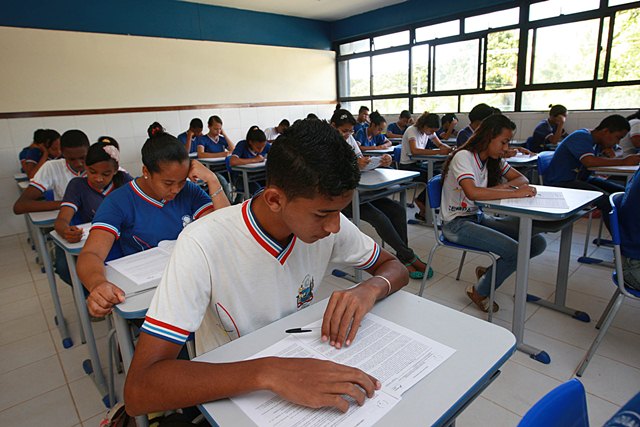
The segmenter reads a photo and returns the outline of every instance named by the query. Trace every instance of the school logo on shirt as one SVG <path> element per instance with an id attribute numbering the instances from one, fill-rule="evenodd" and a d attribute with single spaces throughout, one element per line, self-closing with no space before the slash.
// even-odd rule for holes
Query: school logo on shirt
<path id="1" fill-rule="evenodd" d="M 182 220 L 183 228 L 190 224 L 193 220 L 192 220 L 191 216 L 187 215 L 184 215 L 182 218 Z"/>
<path id="2" fill-rule="evenodd" d="M 297 308 L 300 309 L 306 307 L 313 299 L 314 280 L 312 276 L 306 275 L 298 290 L 297 301 Z"/>

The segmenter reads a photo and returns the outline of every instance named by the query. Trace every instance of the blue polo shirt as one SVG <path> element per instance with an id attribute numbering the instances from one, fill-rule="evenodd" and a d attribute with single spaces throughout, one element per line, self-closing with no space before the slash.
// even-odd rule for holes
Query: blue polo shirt
<path id="1" fill-rule="evenodd" d="M 67 186 L 62 201 L 61 206 L 66 206 L 72 208 L 75 213 L 73 224 L 81 224 L 93 221 L 96 212 L 106 196 L 116 189 L 113 181 L 101 191 L 94 189 L 90 184 L 86 176 L 71 179 Z M 133 179 L 128 173 L 121 172 L 124 176 L 125 185 Z"/>
<path id="2" fill-rule="evenodd" d="M 459 131 L 456 140 L 456 144 L 459 148 L 461 146 L 473 135 L 474 131 L 470 126 L 468 126 Z"/>
<path id="3" fill-rule="evenodd" d="M 379 134 L 375 136 L 370 139 L 367 134 L 367 127 L 361 129 L 355 134 L 355 138 L 361 146 L 374 146 L 383 145 L 387 139 L 385 135 Z"/>
<path id="4" fill-rule="evenodd" d="M 547 171 L 544 176 L 545 184 L 552 185 L 556 183 L 567 182 L 578 180 L 586 180 L 591 173 L 582 165 L 580 160 L 587 156 L 594 156 L 596 153 L 594 147 L 595 141 L 588 129 L 581 129 L 575 131 L 565 138 L 558 146 L 550 163 Z"/>
<path id="5" fill-rule="evenodd" d="M 42 152 L 40 149 L 36 148 L 29 148 L 25 153 L 24 158 L 25 162 L 37 164 L 41 160 L 42 156 Z"/>
<path id="6" fill-rule="evenodd" d="M 621 239 L 621 252 L 625 257 L 640 260 L 640 221 L 637 219 L 640 218 L 640 170 L 636 172 L 627 186 L 618 211 Z"/>
<path id="7" fill-rule="evenodd" d="M 194 136 L 192 138 L 191 145 L 189 153 L 196 153 L 197 151 L 197 141 L 198 137 Z M 177 136 L 177 138 L 186 148 L 187 140 L 187 132 L 183 132 Z"/>
<path id="8" fill-rule="evenodd" d="M 119 245 L 122 257 L 156 247 L 162 240 L 175 240 L 185 226 L 213 209 L 213 205 L 209 196 L 193 182 L 188 181 L 183 188 L 172 201 L 157 200 L 144 193 L 137 184 L 135 180 L 119 188 L 106 197 L 94 216 L 92 229 L 99 229 L 112 233 L 117 239 L 113 246 Z"/>
<path id="9" fill-rule="evenodd" d="M 214 141 L 208 134 L 204 134 L 206 135 L 199 136 L 196 141 L 198 146 L 203 146 L 206 153 L 218 153 L 223 152 L 229 148 L 228 143 L 222 134 L 218 136 L 218 142 Z"/>
<path id="10" fill-rule="evenodd" d="M 407 126 L 404 130 L 402 129 L 394 122 L 395 123 L 392 123 L 387 126 L 387 130 L 388 134 L 390 132 L 394 134 L 397 134 L 404 135 L 405 132 L 407 128 Z"/>
<path id="11" fill-rule="evenodd" d="M 358 132 L 362 129 L 366 129 L 369 125 L 370 124 L 365 122 L 363 123 L 357 122 L 354 126 L 354 134 Z"/>

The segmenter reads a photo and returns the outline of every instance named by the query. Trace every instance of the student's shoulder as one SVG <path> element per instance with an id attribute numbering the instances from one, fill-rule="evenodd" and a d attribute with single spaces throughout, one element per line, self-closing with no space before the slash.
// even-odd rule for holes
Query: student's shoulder
<path id="1" fill-rule="evenodd" d="M 76 177 L 72 179 L 71 179 L 67 185 L 67 192 L 72 191 L 79 191 L 83 190 L 88 187 L 88 182 L 86 177 Z"/>
<path id="2" fill-rule="evenodd" d="M 196 241 L 200 241 L 212 243 L 213 239 L 218 243 L 224 245 L 230 243 L 223 236 L 236 233 L 238 228 L 244 224 L 242 209 L 243 209 L 244 203 L 216 210 L 210 214 L 203 217 L 192 223 L 181 232 Z"/>

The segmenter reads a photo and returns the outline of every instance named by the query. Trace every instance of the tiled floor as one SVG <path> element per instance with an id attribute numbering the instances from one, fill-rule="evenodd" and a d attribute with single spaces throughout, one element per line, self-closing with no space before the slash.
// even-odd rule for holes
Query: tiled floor
<path id="1" fill-rule="evenodd" d="M 70 290 L 63 284 L 59 286 L 63 306 L 75 344 L 72 349 L 63 349 L 58 332 L 53 322 L 53 308 L 46 279 L 34 261 L 35 256 L 23 235 L 0 238 L 0 370 L 0 427 L 41 425 L 64 426 L 97 426 L 105 411 L 98 392 L 82 369 L 81 363 L 87 356 L 86 346 L 80 344 L 79 327 Z M 551 364 L 544 366 L 518 351 L 505 365 L 499 378 L 459 417 L 458 426 L 514 426 L 531 405 L 552 388 L 570 378 L 596 334 L 595 323 L 613 292 L 609 270 L 580 264 L 575 261 L 581 253 L 586 224 L 584 220 L 575 226 L 568 299 L 570 305 L 588 312 L 594 320 L 587 324 L 530 304 L 527 308 L 526 338 L 529 343 L 545 349 L 553 359 Z M 591 425 L 600 425 L 620 406 L 640 390 L 640 303 L 626 302 L 582 379 L 587 390 Z M 474 279 L 474 267 L 488 262 L 480 256 L 469 255 L 459 282 L 455 280 L 459 252 L 440 250 L 433 263 L 436 276 L 428 282 L 425 297 L 477 317 L 483 316 L 467 299 L 463 289 Z M 547 235 L 548 250 L 532 262 L 529 283 L 531 292 L 546 298 L 553 298 L 559 235 Z M 498 291 L 497 300 L 501 308 L 495 317 L 495 323 L 508 328 L 511 322 L 514 281 L 512 276 Z M 434 240 L 432 229 L 420 226 L 409 226 L 411 245 L 425 261 Z M 348 287 L 351 283 L 327 275 L 320 297 L 329 295 L 332 289 Z M 106 354 L 106 322 L 93 323 L 101 354 Z M 420 283 L 414 280 L 404 289 L 417 294 Z M 591 248 L 592 252 L 611 258 L 611 252 Z M 366 223 L 363 228 L 375 236 Z"/>

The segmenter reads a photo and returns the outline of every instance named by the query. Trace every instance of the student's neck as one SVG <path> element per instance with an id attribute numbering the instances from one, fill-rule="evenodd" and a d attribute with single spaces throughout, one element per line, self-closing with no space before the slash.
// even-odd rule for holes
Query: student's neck
<path id="1" fill-rule="evenodd" d="M 291 230 L 280 220 L 279 216 L 270 209 L 267 205 L 262 194 L 257 196 L 253 199 L 252 206 L 253 213 L 258 222 L 267 234 L 276 240 L 281 246 L 285 246 L 289 241 L 291 237 Z"/>
<path id="2" fill-rule="evenodd" d="M 145 194 L 156 200 L 161 200 L 162 198 L 156 195 L 152 190 L 147 184 L 147 180 L 146 179 L 142 177 L 138 177 L 135 181 L 138 186 Z"/>
<path id="3" fill-rule="evenodd" d="M 477 152 L 480 159 L 483 163 L 486 162 L 489 157 L 488 152 L 486 151 Z"/>

